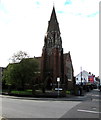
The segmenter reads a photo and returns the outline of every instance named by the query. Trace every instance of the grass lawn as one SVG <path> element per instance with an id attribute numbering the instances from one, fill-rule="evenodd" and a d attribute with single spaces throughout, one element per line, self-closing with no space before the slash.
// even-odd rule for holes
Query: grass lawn
<path id="1" fill-rule="evenodd" d="M 32 95 L 32 89 L 28 89 L 23 91 L 12 90 L 11 93 L 14 94 L 29 95 Z M 35 90 L 36 95 L 37 94 L 42 93 L 42 91 L 40 90 Z"/>
<path id="2" fill-rule="evenodd" d="M 71 92 L 67 90 L 66 93 L 66 94 L 70 94 Z"/>
<path id="3" fill-rule="evenodd" d="M 32 90 L 30 89 L 22 91 L 12 90 L 11 92 L 12 94 L 16 94 L 27 95 L 32 95 Z"/>
<path id="4" fill-rule="evenodd" d="M 34 95 L 32 93 L 32 89 L 27 89 L 23 91 L 13 90 L 9 93 L 11 94 L 22 95 Z M 4 90 L 0 91 L 1 95 L 3 92 L 4 94 L 8 93 L 8 89 L 2 89 Z M 35 90 L 35 94 L 41 94 L 42 92 L 42 90 Z"/>

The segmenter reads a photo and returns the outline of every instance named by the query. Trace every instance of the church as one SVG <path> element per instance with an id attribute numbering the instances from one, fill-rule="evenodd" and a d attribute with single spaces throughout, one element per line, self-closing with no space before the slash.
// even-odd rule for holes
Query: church
<path id="1" fill-rule="evenodd" d="M 48 26 L 46 34 L 44 40 L 44 45 L 42 51 L 42 56 L 40 57 L 35 57 L 39 63 L 40 78 L 45 90 L 55 90 L 58 86 L 57 86 L 58 84 L 57 79 L 59 79 L 59 87 L 64 91 L 65 90 L 73 90 L 74 88 L 75 83 L 74 76 L 74 72 L 70 52 L 66 53 L 63 53 L 62 40 L 59 25 L 56 14 L 54 5 L 53 8 L 50 19 L 48 23 Z"/>

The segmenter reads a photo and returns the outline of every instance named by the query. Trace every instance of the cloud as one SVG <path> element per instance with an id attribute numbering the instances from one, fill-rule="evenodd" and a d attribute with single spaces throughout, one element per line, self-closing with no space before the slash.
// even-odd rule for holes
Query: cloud
<path id="1" fill-rule="evenodd" d="M 66 0 L 64 4 L 64 5 L 68 5 L 72 4 L 72 1 L 70 0 Z"/>

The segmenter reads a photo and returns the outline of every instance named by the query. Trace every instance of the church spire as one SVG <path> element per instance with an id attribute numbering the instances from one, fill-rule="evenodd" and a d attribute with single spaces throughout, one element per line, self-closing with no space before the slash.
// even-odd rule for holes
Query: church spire
<path id="1" fill-rule="evenodd" d="M 54 21 L 52 22 L 57 22 L 57 18 L 55 10 L 55 9 L 54 5 L 53 8 L 50 20 L 51 22 Z"/>
<path id="2" fill-rule="evenodd" d="M 58 23 L 56 14 L 54 5 L 53 8 L 50 19 L 48 26 L 47 32 L 56 31 L 60 32 Z"/>
<path id="3" fill-rule="evenodd" d="M 58 23 L 56 14 L 54 5 L 53 8 L 51 15 L 50 20 L 48 24 L 48 27 L 46 35 L 44 41 L 44 48 L 47 48 L 47 52 L 50 54 L 52 52 L 53 48 L 59 48 L 57 49 L 62 50 L 62 40 L 60 34 L 59 24 Z"/>

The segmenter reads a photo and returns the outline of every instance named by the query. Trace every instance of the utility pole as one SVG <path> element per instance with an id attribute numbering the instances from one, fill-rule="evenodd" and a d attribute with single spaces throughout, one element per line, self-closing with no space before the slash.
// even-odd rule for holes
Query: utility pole
<path id="1" fill-rule="evenodd" d="M 81 87 L 82 85 L 82 66 L 81 68 Z"/>
<path id="2" fill-rule="evenodd" d="M 82 86 L 83 88 L 82 84 L 83 86 L 82 79 L 82 66 L 81 68 L 81 80 L 80 91 L 80 95 L 82 95 L 83 90 Z"/>

